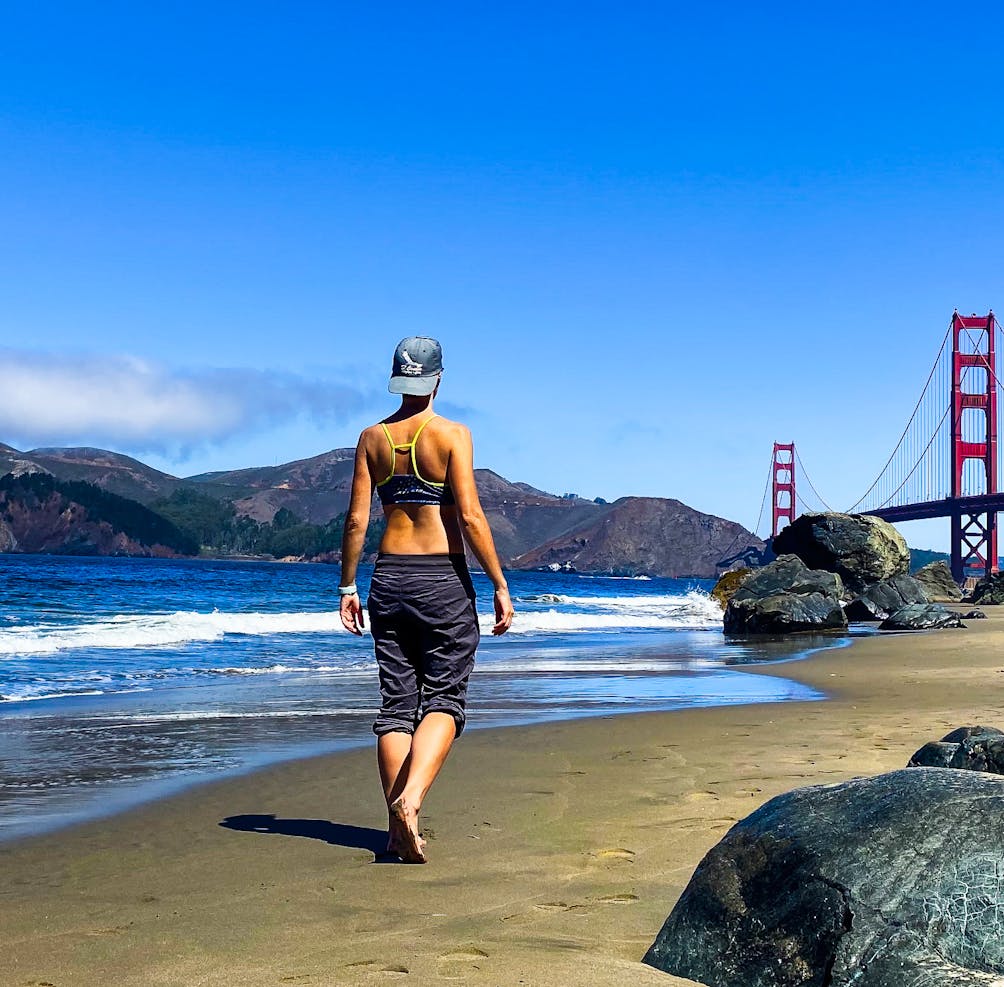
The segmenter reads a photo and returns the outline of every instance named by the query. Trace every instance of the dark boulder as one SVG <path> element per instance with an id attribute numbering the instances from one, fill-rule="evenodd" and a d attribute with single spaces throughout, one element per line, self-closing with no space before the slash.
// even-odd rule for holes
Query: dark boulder
<path id="1" fill-rule="evenodd" d="M 952 768 L 996 774 L 1004 774 L 1004 738 L 998 733 L 983 733 L 970 736 L 959 744 L 949 765 Z"/>
<path id="2" fill-rule="evenodd" d="M 807 594 L 814 593 L 839 598 L 843 592 L 843 586 L 839 576 L 827 571 L 809 569 L 796 555 L 783 555 L 768 565 L 755 571 L 733 594 L 733 600 L 763 599 L 782 593 Z"/>
<path id="3" fill-rule="evenodd" d="M 987 619 L 986 613 L 978 609 L 974 609 L 962 614 L 963 620 Z"/>
<path id="4" fill-rule="evenodd" d="M 860 592 L 870 584 L 908 573 L 910 556 L 906 542 L 891 524 L 875 517 L 832 512 L 819 514 L 803 514 L 773 539 L 773 550 L 780 555 L 784 553 L 796 554 L 807 566 L 837 573 L 851 592 Z"/>
<path id="5" fill-rule="evenodd" d="M 898 631 L 964 627 L 961 616 L 939 604 L 910 604 L 899 609 L 883 621 L 879 626 L 879 630 Z"/>
<path id="6" fill-rule="evenodd" d="M 839 576 L 832 573 L 809 569 L 795 556 L 787 555 L 755 572 L 734 592 L 725 610 L 724 627 L 728 635 L 777 634 L 847 628 L 840 601 L 842 586 Z"/>
<path id="7" fill-rule="evenodd" d="M 942 742 L 951 743 L 960 743 L 974 736 L 981 735 L 991 735 L 1004 736 L 1004 732 L 996 728 L 979 725 L 967 726 L 957 728 L 942 738 Z"/>
<path id="8" fill-rule="evenodd" d="M 983 605 L 996 605 L 1004 603 L 1004 573 L 988 575 L 978 582 L 971 597 L 970 602 Z"/>
<path id="9" fill-rule="evenodd" d="M 918 581 L 908 575 L 899 575 L 886 580 L 872 584 L 864 589 L 845 609 L 848 620 L 852 622 L 882 620 L 908 604 L 929 602 L 925 589 Z"/>
<path id="10" fill-rule="evenodd" d="M 915 768 L 834 785 L 800 789 L 779 796 L 733 827 L 703 860 L 643 961 L 658 969 L 714 987 L 970 987 L 999 984 L 1004 971 L 1004 884 L 1000 872 L 1000 848 L 1004 835 L 1004 780 L 984 774 L 935 768 Z"/>
<path id="11" fill-rule="evenodd" d="M 725 615 L 724 628 L 727 635 L 734 636 L 757 634 L 781 634 L 812 631 L 839 630 L 846 629 L 847 623 L 839 600 L 819 594 L 802 594 L 782 593 L 763 599 L 731 601 Z"/>
<path id="12" fill-rule="evenodd" d="M 948 768 L 960 745 L 959 743 L 929 742 L 922 747 L 910 758 L 907 767 L 931 767 Z"/>
<path id="13" fill-rule="evenodd" d="M 913 576 L 924 588 L 930 602 L 948 602 L 953 603 L 961 601 L 963 594 L 961 587 L 955 582 L 948 564 L 943 561 L 936 561 L 924 566 L 915 572 Z"/>

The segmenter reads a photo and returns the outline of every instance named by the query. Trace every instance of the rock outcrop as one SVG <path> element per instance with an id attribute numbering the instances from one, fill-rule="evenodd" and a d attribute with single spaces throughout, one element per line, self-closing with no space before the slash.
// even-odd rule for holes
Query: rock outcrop
<path id="1" fill-rule="evenodd" d="M 970 602 L 983 605 L 996 605 L 1004 603 L 1004 573 L 987 575 L 977 583 Z"/>
<path id="2" fill-rule="evenodd" d="M 913 578 L 923 586 L 929 602 L 940 602 L 955 603 L 961 601 L 963 594 L 961 587 L 955 582 L 948 564 L 943 561 L 936 561 L 922 567 L 913 574 Z"/>
<path id="3" fill-rule="evenodd" d="M 728 571 L 721 576 L 709 595 L 718 602 L 724 611 L 735 592 L 740 588 L 753 573 L 753 569 L 745 568 Z"/>
<path id="4" fill-rule="evenodd" d="M 910 604 L 894 612 L 879 625 L 879 630 L 888 631 L 909 631 L 948 628 L 964 628 L 961 616 L 939 604 Z"/>
<path id="5" fill-rule="evenodd" d="M 913 755 L 908 763 L 908 767 L 943 767 L 1004 775 L 1004 732 L 996 728 L 981 726 L 968 726 L 954 730 L 939 741 L 927 743 Z"/>
<path id="6" fill-rule="evenodd" d="M 16 551 L 17 547 L 17 541 L 12 530 L 6 522 L 0 519 L 0 553 L 6 553 Z"/>
<path id="7" fill-rule="evenodd" d="M 804 514 L 779 533 L 772 543 L 776 554 L 796 554 L 809 568 L 822 569 L 839 574 L 846 588 L 853 593 L 861 592 L 866 586 L 909 572 L 910 553 L 904 538 L 886 521 L 867 515 L 854 515 L 833 512 L 818 514 Z"/>
<path id="8" fill-rule="evenodd" d="M 851 622 L 883 620 L 906 605 L 917 603 L 928 603 L 929 599 L 923 586 L 909 575 L 899 575 L 887 580 L 869 585 L 845 607 L 846 618 Z"/>
<path id="9" fill-rule="evenodd" d="M 171 522 L 134 501 L 117 496 L 88 483 L 73 481 L 62 483 L 47 473 L 35 472 L 0 477 L 0 538 L 8 543 L 8 551 L 49 554 L 166 557 L 198 553 L 198 547 Z"/>
<path id="10" fill-rule="evenodd" d="M 806 631 L 841 630 L 846 628 L 847 623 L 840 601 L 843 589 L 840 577 L 830 572 L 809 569 L 796 555 L 785 555 L 752 574 L 734 593 L 727 606 L 724 617 L 725 633 L 735 636 L 753 634 L 778 634 Z"/>
<path id="11" fill-rule="evenodd" d="M 976 987 L 1000 984 L 1004 969 L 1004 893 L 999 848 L 1004 837 L 1004 781 L 986 774 L 933 768 L 913 768 L 841 784 L 799 789 L 776 798 L 736 825 L 704 858 L 643 961 L 658 969 L 714 987 Z"/>

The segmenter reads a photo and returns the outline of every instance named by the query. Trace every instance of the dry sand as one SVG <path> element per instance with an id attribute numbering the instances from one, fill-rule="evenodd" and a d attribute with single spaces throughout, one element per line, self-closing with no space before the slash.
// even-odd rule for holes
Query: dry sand
<path id="1" fill-rule="evenodd" d="M 749 706 L 618 717 L 468 733 L 459 743 L 422 816 L 429 835 L 429 865 L 374 864 L 373 848 L 385 838 L 372 754 L 368 751 L 306 760 L 203 787 L 102 822 L 0 848 L 0 985 L 309 985 L 462 982 L 481 985 L 679 985 L 691 983 L 650 970 L 639 962 L 704 853 L 738 820 L 781 791 L 903 767 L 914 749 L 963 723 L 1003 725 L 1004 617 L 971 623 L 967 630 L 866 639 L 844 649 L 752 672 L 798 678 L 833 697 L 825 702 Z M 239 815 L 266 816 L 262 832 L 220 827 L 221 820 Z"/>

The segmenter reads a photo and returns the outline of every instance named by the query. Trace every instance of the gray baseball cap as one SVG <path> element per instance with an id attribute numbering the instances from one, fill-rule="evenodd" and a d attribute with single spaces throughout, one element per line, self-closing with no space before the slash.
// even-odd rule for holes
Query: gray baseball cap
<path id="1" fill-rule="evenodd" d="M 391 393 L 422 396 L 432 394 L 443 370 L 442 361 L 442 349 L 438 340 L 421 336 L 411 336 L 400 341 L 395 350 L 392 371 L 388 389 Z"/>

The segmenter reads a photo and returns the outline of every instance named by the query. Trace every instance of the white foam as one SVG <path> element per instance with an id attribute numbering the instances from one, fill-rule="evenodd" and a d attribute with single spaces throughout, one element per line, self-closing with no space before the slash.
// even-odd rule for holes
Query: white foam
<path id="1" fill-rule="evenodd" d="M 0 630 L 0 657 L 49 654 L 76 649 L 133 649 L 220 640 L 226 634 L 256 636 L 297 633 L 346 633 L 337 612 L 259 613 L 235 613 L 178 611 L 170 614 L 121 615 L 74 625 L 38 624 Z"/>
<path id="2" fill-rule="evenodd" d="M 228 635 L 261 636 L 288 634 L 346 634 L 336 611 L 268 613 L 260 612 L 241 613 L 180 611 L 167 614 L 120 615 L 71 625 L 42 623 L 0 629 L 0 658 L 50 654 L 79 649 L 132 649 L 179 646 L 192 642 L 212 642 Z M 547 595 L 548 610 L 527 610 L 517 613 L 511 633 L 565 633 L 610 630 L 720 628 L 722 616 L 720 607 L 706 594 L 696 589 L 684 595 L 639 595 L 614 597 Z M 276 665 L 270 669 L 223 669 L 218 671 L 234 674 L 256 674 L 300 670 Z M 490 614 L 481 613 L 481 630 L 489 632 L 494 622 Z M 343 671 L 337 667 L 323 670 L 315 667 L 311 671 Z"/>
<path id="3" fill-rule="evenodd" d="M 682 595 L 602 597 L 560 595 L 547 598 L 546 602 L 557 604 L 546 610 L 517 612 L 510 633 L 574 632 L 579 631 L 632 629 L 719 629 L 722 623 L 721 607 L 706 594 L 697 589 Z M 490 629 L 493 622 L 490 618 L 482 618 L 482 629 Z"/>

